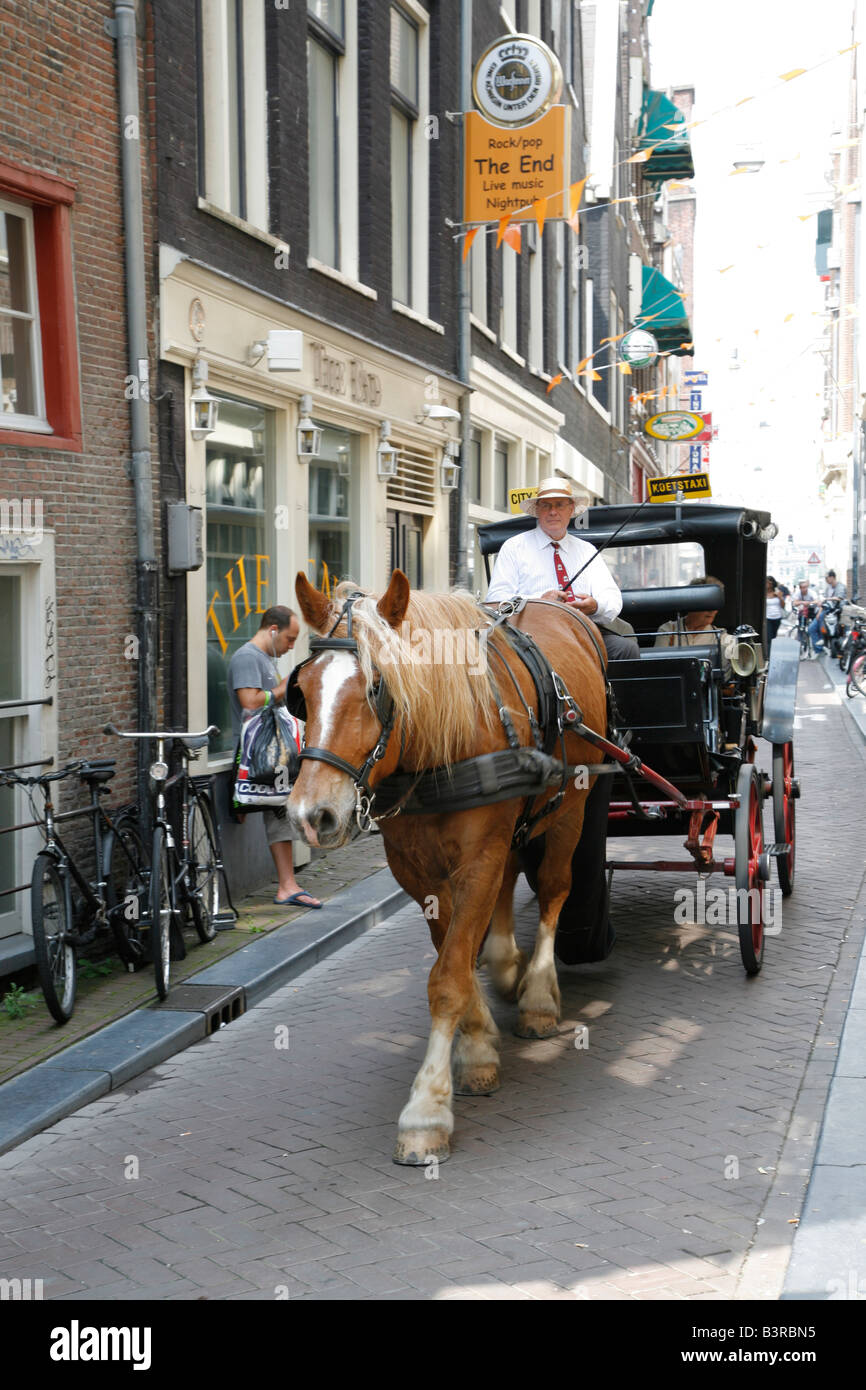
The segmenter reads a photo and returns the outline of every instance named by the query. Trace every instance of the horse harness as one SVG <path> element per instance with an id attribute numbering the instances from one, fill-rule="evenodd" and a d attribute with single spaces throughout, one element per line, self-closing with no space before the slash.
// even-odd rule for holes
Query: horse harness
<path id="1" fill-rule="evenodd" d="M 539 716 L 525 700 L 506 656 L 491 644 L 486 649 L 501 661 L 527 716 L 534 746 L 522 746 L 491 669 L 488 676 L 509 747 L 444 767 L 389 775 L 373 791 L 368 781 L 373 768 L 385 756 L 396 721 L 396 707 L 383 676 L 369 694 L 375 694 L 374 711 L 381 727 L 378 739 L 359 768 L 325 748 L 304 746 L 299 758 L 325 762 L 352 778 L 356 791 L 356 817 L 360 830 L 368 830 L 372 822 L 402 814 L 444 814 L 521 797 L 526 798 L 514 833 L 514 846 L 523 847 L 538 822 L 558 809 L 576 769 L 569 766 L 565 749 L 565 733 L 574 732 L 615 757 L 616 762 L 585 766 L 588 775 L 618 772 L 622 763 L 628 771 L 639 771 L 639 760 L 627 752 L 614 727 L 615 744 L 585 726 L 579 706 L 533 639 L 519 629 L 508 625 L 509 644 L 527 668 L 535 686 Z M 358 657 L 360 652 L 352 628 L 352 604 L 365 595 L 358 592 L 348 595 L 338 616 L 326 636 L 311 639 L 309 656 L 290 673 L 285 704 L 297 718 L 306 719 L 305 701 L 298 683 L 298 671 L 325 651 L 346 651 Z M 578 612 L 569 610 L 591 638 L 604 676 L 611 724 L 615 715 L 602 646 L 590 623 Z M 516 598 L 500 603 L 489 632 L 506 624 L 524 608 L 526 599 Z M 534 815 L 529 814 L 534 800 L 557 786 L 556 794 Z M 345 616 L 348 629 L 345 638 L 333 635 Z M 558 739 L 562 757 L 551 756 Z M 406 743 L 402 730 L 401 755 Z"/>

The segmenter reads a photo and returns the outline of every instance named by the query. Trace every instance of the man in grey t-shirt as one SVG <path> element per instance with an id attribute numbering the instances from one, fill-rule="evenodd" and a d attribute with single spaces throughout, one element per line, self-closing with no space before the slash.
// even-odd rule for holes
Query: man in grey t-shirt
<path id="1" fill-rule="evenodd" d="M 267 609 L 262 617 L 259 629 L 251 640 L 238 649 L 229 662 L 227 683 L 235 741 L 239 736 L 245 711 L 255 711 L 267 704 L 268 696 L 279 704 L 285 699 L 288 677 L 280 679 L 276 666 L 277 659 L 293 648 L 299 632 L 299 623 L 292 610 L 286 606 L 276 605 Z M 309 908 L 322 907 L 320 900 L 301 888 L 295 877 L 291 842 L 292 836 L 287 815 L 266 809 L 263 816 L 268 842 L 278 873 L 278 891 L 274 901 L 279 905 L 296 905 Z"/>

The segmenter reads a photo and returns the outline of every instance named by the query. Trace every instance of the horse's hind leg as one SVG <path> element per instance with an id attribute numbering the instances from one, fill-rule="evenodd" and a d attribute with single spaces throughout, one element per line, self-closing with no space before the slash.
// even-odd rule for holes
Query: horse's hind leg
<path id="1" fill-rule="evenodd" d="M 527 963 L 526 955 L 517 947 L 514 936 L 513 903 L 514 888 L 519 870 L 516 854 L 512 851 L 509 855 L 503 875 L 501 886 L 479 962 L 488 969 L 494 988 L 506 1000 L 513 1001 L 517 996 L 517 991 Z"/>
<path id="2" fill-rule="evenodd" d="M 560 997 L 554 957 L 554 940 L 560 912 L 572 888 L 571 858 L 582 827 L 583 811 L 581 806 L 579 814 L 559 821 L 547 832 L 544 858 L 538 871 L 538 896 L 540 917 L 534 952 L 518 989 L 519 1014 L 516 1029 L 518 1036 L 529 1038 L 543 1038 L 556 1034 L 560 1013 Z"/>
<path id="3" fill-rule="evenodd" d="M 473 976 L 474 989 L 468 1008 L 461 1019 L 455 1045 L 453 1067 L 455 1093 L 463 1095 L 490 1095 L 499 1088 L 498 1030 L 485 1000 L 480 980 L 476 972 Z"/>

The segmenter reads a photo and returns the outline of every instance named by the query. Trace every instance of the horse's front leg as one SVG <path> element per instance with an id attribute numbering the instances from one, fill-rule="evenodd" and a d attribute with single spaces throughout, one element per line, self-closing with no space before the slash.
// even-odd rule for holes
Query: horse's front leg
<path id="1" fill-rule="evenodd" d="M 492 1089 L 498 1078 L 498 1061 L 493 1044 L 497 1033 L 478 989 L 475 967 L 478 950 L 496 898 L 507 851 L 504 842 L 497 848 L 489 844 L 482 855 L 469 859 L 467 865 L 452 876 L 452 909 L 450 922 L 428 981 L 428 996 L 432 1025 L 426 1055 L 413 1084 L 409 1099 L 400 1115 L 394 1161 L 404 1164 L 423 1165 L 432 1157 L 441 1161 L 449 1157 L 449 1139 L 453 1130 L 451 1053 L 455 1032 L 460 1025 L 462 1035 L 457 1051 L 458 1086 L 468 1082 L 478 1094 L 479 1088 Z M 455 845 L 455 858 L 461 852 Z"/>
<path id="2" fill-rule="evenodd" d="M 559 820 L 546 834 L 545 854 L 538 871 L 538 896 L 540 917 L 534 952 L 518 987 L 518 1010 L 517 1035 L 526 1038 L 546 1038 L 556 1033 L 560 1015 L 561 1000 L 554 956 L 554 940 L 560 913 L 572 887 L 571 861 L 583 825 L 583 804 L 578 812 L 574 811 Z"/>

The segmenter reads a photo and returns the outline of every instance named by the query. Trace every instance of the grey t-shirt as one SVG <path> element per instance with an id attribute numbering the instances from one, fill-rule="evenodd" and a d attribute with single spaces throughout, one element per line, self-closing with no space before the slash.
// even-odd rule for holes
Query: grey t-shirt
<path id="1" fill-rule="evenodd" d="M 280 681 L 273 659 L 256 647 L 251 640 L 237 650 L 229 662 L 227 680 L 234 738 L 239 736 L 243 720 L 243 709 L 237 697 L 237 689 L 248 687 L 271 691 Z"/>

